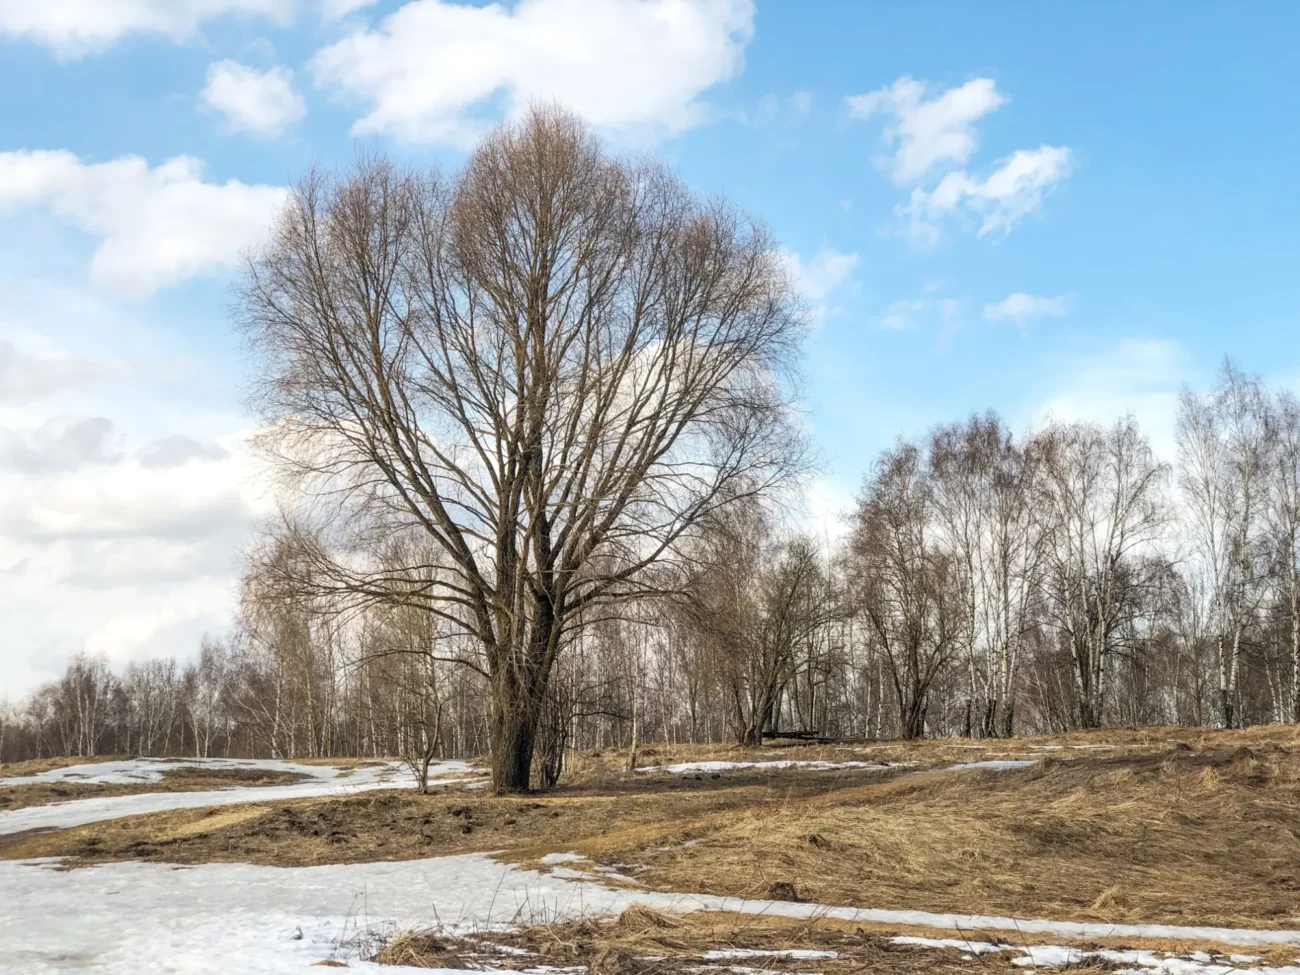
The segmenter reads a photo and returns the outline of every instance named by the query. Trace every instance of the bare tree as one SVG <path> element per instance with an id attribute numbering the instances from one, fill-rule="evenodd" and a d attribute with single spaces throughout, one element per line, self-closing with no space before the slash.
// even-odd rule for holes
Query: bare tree
<path id="1" fill-rule="evenodd" d="M 849 568 L 854 604 L 866 622 L 869 637 L 880 650 L 896 695 L 900 733 L 906 739 L 924 736 L 932 688 L 961 647 L 962 636 L 970 631 L 965 619 L 968 608 L 956 558 L 938 546 L 934 487 L 924 454 L 915 444 L 904 443 L 880 459 L 859 500 L 849 544 Z"/>
<path id="2" fill-rule="evenodd" d="M 718 688 L 731 730 L 740 746 L 759 746 L 764 733 L 777 730 L 783 696 L 821 634 L 838 616 L 838 600 L 824 559 L 808 537 L 779 538 L 765 513 L 756 504 L 739 505 L 716 522 L 695 553 L 697 562 L 680 604 L 681 619 L 705 671 Z"/>
<path id="3" fill-rule="evenodd" d="M 784 482 L 802 461 L 801 441 L 792 417 L 789 378 L 806 320 L 769 234 L 724 202 L 698 199 L 660 166 L 612 159 L 574 116 L 552 108 L 489 134 L 454 178 L 404 172 L 380 159 L 365 160 L 342 178 L 312 172 L 293 192 L 270 248 L 250 262 L 241 291 L 243 323 L 262 360 L 261 406 L 270 431 L 263 443 L 282 471 L 333 517 L 335 558 L 322 575 L 348 591 L 421 605 L 477 641 L 492 692 L 492 770 L 497 791 L 528 789 L 535 733 L 551 670 L 578 621 L 599 604 L 634 594 L 649 568 L 669 557 L 696 525 L 721 505 Z M 445 557 L 448 569 L 427 586 L 409 588 L 354 556 L 360 540 L 414 531 L 425 535 Z"/>
<path id="4" fill-rule="evenodd" d="M 1149 445 L 1130 416 L 1107 429 L 1083 423 L 1053 426 L 1036 437 L 1033 446 L 1043 463 L 1036 500 L 1047 532 L 1043 589 L 1046 616 L 1070 652 L 1074 667 L 1075 708 L 1080 726 L 1100 727 L 1105 715 L 1107 664 L 1132 633 L 1132 623 L 1147 607 L 1146 597 L 1164 581 L 1165 563 L 1154 556 L 1169 518 L 1163 492 L 1167 469 L 1155 460 Z"/>
<path id="5" fill-rule="evenodd" d="M 1269 546 L 1276 573 L 1283 616 L 1286 620 L 1291 692 L 1287 717 L 1291 722 L 1300 722 L 1300 403 L 1291 392 L 1285 392 L 1277 398 L 1272 431 L 1273 445 L 1267 508 Z"/>
<path id="6" fill-rule="evenodd" d="M 1217 388 L 1203 395 L 1184 390 L 1178 409 L 1179 479 L 1195 545 L 1209 580 L 1208 593 L 1211 600 L 1208 616 L 1215 631 L 1220 719 L 1224 727 L 1236 727 L 1239 704 L 1237 696 L 1243 638 L 1263 597 L 1261 583 L 1265 564 L 1262 535 L 1268 492 L 1270 434 L 1267 399 L 1257 380 L 1245 376 L 1230 362 L 1225 362 Z"/>
<path id="7" fill-rule="evenodd" d="M 1034 494 L 1037 467 L 1033 453 L 1019 446 L 994 413 L 935 430 L 929 445 L 938 533 L 951 556 L 965 599 L 963 641 L 970 693 L 966 711 L 978 710 L 977 720 L 967 719 L 967 733 L 974 731 L 985 736 L 1012 734 L 1016 676 L 1027 634 L 1036 624 L 1035 601 L 1041 582 L 1045 534 L 1035 513 Z"/>

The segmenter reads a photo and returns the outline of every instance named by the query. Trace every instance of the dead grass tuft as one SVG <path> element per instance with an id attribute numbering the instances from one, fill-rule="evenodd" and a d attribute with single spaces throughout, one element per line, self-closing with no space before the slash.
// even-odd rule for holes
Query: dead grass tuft
<path id="1" fill-rule="evenodd" d="M 622 932 L 637 932 L 675 930 L 683 927 L 683 922 L 678 918 L 658 912 L 640 903 L 629 906 L 614 922 L 615 929 Z"/>
<path id="2" fill-rule="evenodd" d="M 414 932 L 400 935 L 389 942 L 372 959 L 380 964 L 421 968 L 464 969 L 469 967 L 461 958 L 453 946 L 456 942 L 435 932 Z"/>

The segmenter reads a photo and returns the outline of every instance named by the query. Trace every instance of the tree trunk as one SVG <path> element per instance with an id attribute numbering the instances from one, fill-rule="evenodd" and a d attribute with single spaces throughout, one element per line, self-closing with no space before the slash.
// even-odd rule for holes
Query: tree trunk
<path id="1" fill-rule="evenodd" d="M 498 794 L 528 792 L 531 786 L 531 769 L 539 715 L 535 706 L 497 700 L 494 704 L 492 728 L 491 767 L 494 792 Z"/>
<path id="2" fill-rule="evenodd" d="M 1009 698 L 1003 702 L 1001 714 L 1001 737 L 1005 738 L 1009 738 L 1013 737 L 1014 717 L 1014 706 Z"/>

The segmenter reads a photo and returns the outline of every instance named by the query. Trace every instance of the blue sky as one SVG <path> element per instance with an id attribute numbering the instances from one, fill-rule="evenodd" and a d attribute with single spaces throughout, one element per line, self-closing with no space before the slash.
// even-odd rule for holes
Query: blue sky
<path id="1" fill-rule="evenodd" d="M 826 469 L 809 491 L 809 516 L 830 530 L 877 451 L 898 437 L 991 406 L 1022 429 L 1051 416 L 1103 420 L 1134 411 L 1165 458 L 1172 459 L 1173 401 L 1183 384 L 1204 384 L 1225 354 L 1277 384 L 1300 378 L 1291 321 L 1300 296 L 1300 195 L 1295 191 L 1300 109 L 1300 6 L 1280 3 L 882 3 L 750 0 L 527 0 L 493 7 L 433 0 L 0 0 L 0 599 L 7 637 L 0 647 L 0 698 L 22 694 L 82 647 L 122 660 L 193 649 L 200 633 L 229 625 L 239 542 L 268 500 L 242 444 L 252 424 L 242 409 L 243 364 L 227 318 L 229 274 L 241 249 L 257 243 L 285 185 L 311 164 L 343 165 L 362 147 L 453 168 L 477 133 L 537 97 L 557 97 L 587 115 L 620 151 L 662 154 L 698 189 L 726 194 L 771 224 L 819 318 L 806 358 L 808 416 Z"/>

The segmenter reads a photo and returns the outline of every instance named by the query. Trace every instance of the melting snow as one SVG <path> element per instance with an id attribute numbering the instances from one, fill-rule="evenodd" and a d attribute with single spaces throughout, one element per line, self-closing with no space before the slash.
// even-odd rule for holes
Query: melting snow
<path id="1" fill-rule="evenodd" d="M 1028 759 L 1026 760 L 989 760 L 954 764 L 943 770 L 948 771 L 976 769 L 987 769 L 1002 770 L 1028 767 L 1036 764 L 1036 760 Z"/>
<path id="2" fill-rule="evenodd" d="M 226 975 L 233 970 L 281 975 L 334 955 L 358 935 L 438 924 L 467 932 L 487 927 L 620 912 L 634 902 L 665 911 L 721 910 L 801 918 L 819 917 L 958 930 L 995 930 L 1073 938 L 1154 937 L 1248 945 L 1300 943 L 1300 931 L 1260 931 L 1156 925 L 1118 925 L 864 909 L 617 889 L 589 880 L 577 882 L 508 865 L 478 854 L 427 860 L 293 868 L 222 864 L 181 867 L 157 863 L 126 862 L 68 871 L 56 870 L 56 861 L 0 862 L 0 972 L 25 975 L 94 971 L 120 975 L 142 972 Z M 1150 975 L 1222 975 L 1227 970 L 1212 963 L 1134 952 L 1115 953 L 1114 960 Z M 1065 950 L 1047 946 L 1024 956 L 1045 967 Z M 935 938 L 936 945 L 978 953 L 983 942 Z M 400 970 L 351 960 L 353 970 L 394 975 Z M 1300 975 L 1298 969 L 1256 970 L 1263 975 Z"/>
<path id="3" fill-rule="evenodd" d="M 826 950 L 802 949 L 788 949 L 774 950 L 733 948 L 706 951 L 701 957 L 706 960 L 739 959 L 746 959 L 768 957 L 782 957 L 807 960 L 812 959 L 832 959 L 840 957 L 838 952 Z"/>
<path id="4" fill-rule="evenodd" d="M 312 779 L 284 786 L 243 786 L 196 792 L 161 792 L 83 799 L 0 812 L 0 835 L 35 829 L 63 828 L 122 817 L 168 810 L 230 805 L 251 802 L 274 802 L 298 798 L 345 794 L 376 789 L 414 787 L 414 777 L 401 763 L 386 762 L 349 770 L 326 766 L 294 766 L 311 774 Z M 431 765 L 430 774 L 469 773 L 469 765 L 458 760 Z M 273 768 L 294 764 L 266 761 L 252 761 L 240 767 Z M 138 759 L 131 760 L 142 773 L 161 763 Z M 104 775 L 127 775 L 127 771 L 118 768 Z M 438 784 L 450 785 L 466 781 L 451 778 Z M 128 762 L 106 763 L 125 767 Z M 184 760 L 181 764 L 195 764 L 193 760 Z M 126 781 L 151 781 L 147 779 L 130 779 Z"/>
<path id="5" fill-rule="evenodd" d="M 947 948 L 958 949 L 974 955 L 979 955 L 1002 951 L 1004 946 L 989 943 L 946 938 L 941 939 L 910 936 L 900 936 L 892 939 L 893 943 L 903 945 L 915 945 L 936 948 Z"/>
<path id="6" fill-rule="evenodd" d="M 771 770 L 800 769 L 819 771 L 857 769 L 880 769 L 899 767 L 876 762 L 851 761 L 837 762 L 802 760 L 774 760 L 759 762 L 710 761 L 691 762 L 665 766 L 638 767 L 635 771 L 644 774 L 660 772 L 676 775 L 718 772 L 743 769 Z"/>
<path id="7" fill-rule="evenodd" d="M 1020 957 L 1011 959 L 1011 964 L 1025 968 L 1057 968 L 1084 964 L 1090 959 L 1102 960 L 1117 966 L 1117 971 L 1143 975 L 1226 975 L 1240 971 L 1235 963 L 1258 961 L 1257 956 L 1230 954 L 1228 963 L 1216 962 L 1210 953 L 1196 951 L 1182 957 L 1166 952 L 1143 950 L 1087 949 L 1057 945 L 1023 946 L 968 941 L 959 939 L 934 939 L 919 937 L 894 937 L 892 943 L 939 948 L 951 948 L 967 952 L 966 957 L 997 952 L 1020 953 Z M 1250 969 L 1256 975 L 1300 975 L 1300 968 L 1287 967 Z"/>
<path id="8" fill-rule="evenodd" d="M 44 783 L 125 784 L 162 782 L 167 772 L 193 768 L 216 769 L 248 769 L 270 772 L 287 772 L 306 776 L 314 779 L 333 778 L 341 774 L 341 770 L 336 768 L 275 760 L 215 758 L 134 758 L 67 766 L 31 775 L 0 778 L 0 787 Z"/>

